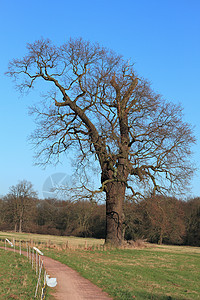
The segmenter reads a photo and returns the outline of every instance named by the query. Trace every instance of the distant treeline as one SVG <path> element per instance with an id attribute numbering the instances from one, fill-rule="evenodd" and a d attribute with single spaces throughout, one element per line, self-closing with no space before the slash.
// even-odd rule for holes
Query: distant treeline
<path id="1" fill-rule="evenodd" d="M 69 235 L 81 237 L 105 238 L 106 214 L 105 205 L 86 201 L 79 201 L 75 202 L 67 201 L 59 201 L 55 199 L 49 199 L 41 200 L 35 197 L 26 198 L 19 200 L 8 195 L 0 200 L 0 230 L 6 231 L 10 230 L 44 234 L 59 235 Z M 150 242 L 162 244 L 163 243 L 168 244 L 185 245 L 200 246 L 200 198 L 194 198 L 187 201 L 183 201 L 171 197 L 157 196 L 145 199 L 139 202 L 135 202 L 128 198 L 124 205 L 124 238 L 127 240 L 145 239 Z"/>

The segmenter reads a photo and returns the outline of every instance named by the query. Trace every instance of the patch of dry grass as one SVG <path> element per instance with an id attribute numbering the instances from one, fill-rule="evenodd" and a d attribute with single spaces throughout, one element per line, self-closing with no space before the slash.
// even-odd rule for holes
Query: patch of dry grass
<path id="1" fill-rule="evenodd" d="M 104 239 L 84 238 L 65 236 L 44 235 L 38 234 L 25 233 L 5 232 L 0 232 L 0 239 L 3 239 L 2 240 L 7 238 L 11 240 L 11 242 L 14 237 L 16 240 L 31 241 L 35 243 L 42 243 L 48 245 L 55 245 L 59 246 L 64 245 L 71 247 L 77 248 L 79 246 L 83 247 L 83 246 L 87 245 L 87 247 L 91 247 L 95 245 L 96 246 L 105 244 L 104 243 Z"/>

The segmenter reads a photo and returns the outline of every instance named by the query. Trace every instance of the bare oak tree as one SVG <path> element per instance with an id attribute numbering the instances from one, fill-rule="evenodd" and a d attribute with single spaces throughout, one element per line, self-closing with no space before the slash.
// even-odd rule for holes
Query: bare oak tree
<path id="1" fill-rule="evenodd" d="M 175 190 L 181 190 L 187 186 L 193 172 L 193 167 L 190 161 L 191 146 L 195 141 L 191 127 L 182 120 L 182 108 L 166 101 L 151 89 L 150 84 L 142 78 L 138 77 L 131 63 L 113 52 L 98 45 L 80 39 L 70 40 L 65 44 L 59 47 L 53 45 L 51 41 L 42 39 L 27 45 L 28 53 L 24 58 L 11 60 L 7 74 L 16 79 L 18 89 L 22 91 L 32 89 L 38 81 L 46 82 L 49 88 L 49 92 L 43 100 L 41 105 L 37 105 L 31 109 L 36 117 L 37 127 L 32 136 L 38 148 L 38 161 L 45 164 L 51 162 L 53 158 L 59 157 L 61 153 L 71 149 L 79 153 L 79 163 L 89 161 L 92 155 L 98 161 L 101 172 L 101 191 L 106 192 L 106 242 L 115 245 L 120 245 L 122 241 L 122 233 L 123 215 L 122 206 L 127 188 L 136 196 L 142 195 L 149 190 L 155 194 Z"/>

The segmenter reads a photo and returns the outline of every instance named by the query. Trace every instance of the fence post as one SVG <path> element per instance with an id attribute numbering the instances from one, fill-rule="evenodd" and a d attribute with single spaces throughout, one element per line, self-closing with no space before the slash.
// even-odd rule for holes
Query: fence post
<path id="1" fill-rule="evenodd" d="M 30 244 L 28 248 L 29 249 L 28 253 L 29 251 L 29 263 L 31 263 L 31 251 Z"/>
<path id="2" fill-rule="evenodd" d="M 34 249 L 32 249 L 32 270 L 34 267 Z"/>
<path id="3" fill-rule="evenodd" d="M 37 284 L 35 292 L 35 298 L 36 298 L 39 284 L 41 275 L 41 273 L 43 265 L 43 260 L 40 267 L 39 274 Z"/>
<path id="4" fill-rule="evenodd" d="M 41 262 L 41 258 L 39 254 L 38 255 L 38 273 L 39 273 Z"/>
<path id="5" fill-rule="evenodd" d="M 13 237 L 13 242 L 14 254 L 15 252 L 15 239 Z"/>
<path id="6" fill-rule="evenodd" d="M 44 270 L 44 279 L 42 289 L 41 296 L 41 300 L 45 299 L 46 285 L 46 270 Z"/>
<path id="7" fill-rule="evenodd" d="M 27 255 L 27 259 L 28 257 L 28 244 L 26 240 L 26 245 Z"/>
<path id="8" fill-rule="evenodd" d="M 38 272 L 38 255 L 36 251 L 36 276 Z"/>

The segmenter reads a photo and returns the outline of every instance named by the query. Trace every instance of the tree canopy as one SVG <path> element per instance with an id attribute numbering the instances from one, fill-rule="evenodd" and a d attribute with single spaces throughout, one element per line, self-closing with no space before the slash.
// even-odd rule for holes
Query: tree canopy
<path id="1" fill-rule="evenodd" d="M 133 64 L 111 50 L 81 39 L 71 39 L 61 46 L 56 46 L 49 40 L 42 39 L 27 45 L 28 54 L 21 59 L 15 59 L 10 62 L 7 74 L 16 79 L 18 90 L 23 91 L 34 87 L 38 80 L 48 83 L 49 91 L 43 99 L 41 105 L 36 104 L 31 110 L 36 119 L 37 127 L 32 137 L 38 148 L 37 163 L 47 164 L 70 149 L 77 154 L 77 161 L 83 165 L 91 162 L 90 158 L 93 157 L 98 161 L 101 174 L 101 190 L 106 192 L 107 213 L 107 241 L 116 244 L 121 243 L 123 218 L 122 206 L 127 188 L 136 196 L 150 192 L 157 193 L 176 191 L 183 191 L 190 181 L 194 168 L 191 162 L 191 147 L 195 140 L 191 126 L 183 121 L 182 108 L 172 103 L 166 101 L 158 94 L 153 91 L 149 82 L 136 74 Z"/>

